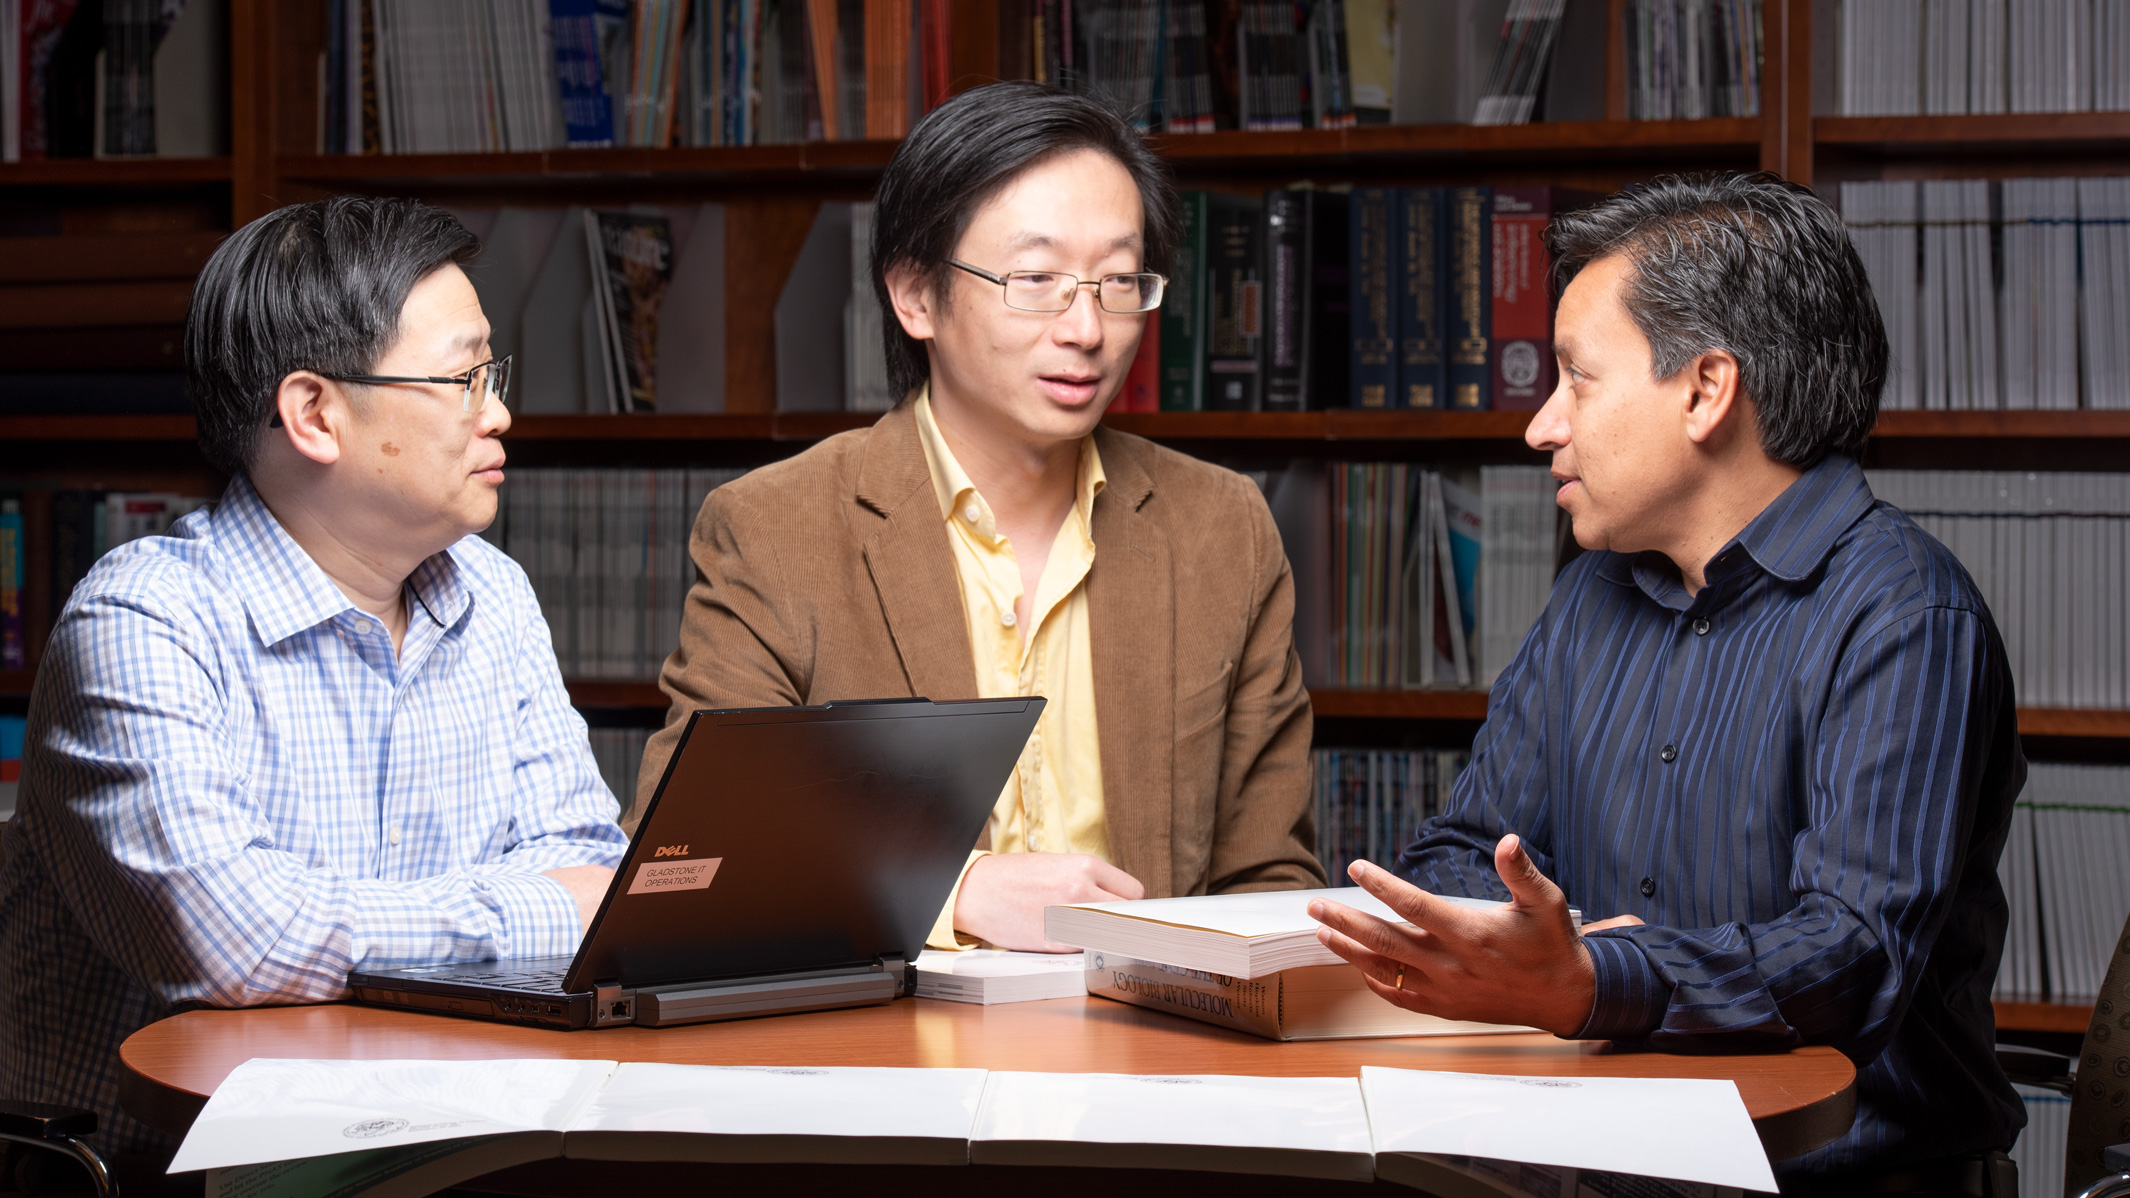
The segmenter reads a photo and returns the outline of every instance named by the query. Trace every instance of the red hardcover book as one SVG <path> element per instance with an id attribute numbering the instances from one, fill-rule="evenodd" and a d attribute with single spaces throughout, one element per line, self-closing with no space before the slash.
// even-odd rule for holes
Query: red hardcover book
<path id="1" fill-rule="evenodd" d="M 1157 313 L 1149 314 L 1137 351 L 1122 388 L 1111 405 L 1110 411 L 1130 413 L 1160 411 L 1160 322 Z"/>
<path id="2" fill-rule="evenodd" d="M 1554 300 L 1550 288 L 1551 261 L 1545 246 L 1544 229 L 1556 213 L 1580 206 L 1596 198 L 1581 191 L 1545 186 L 1495 186 L 1492 211 L 1491 396 L 1493 409 L 1534 411 L 1542 407 L 1556 385 L 1557 367 L 1551 340 Z"/>

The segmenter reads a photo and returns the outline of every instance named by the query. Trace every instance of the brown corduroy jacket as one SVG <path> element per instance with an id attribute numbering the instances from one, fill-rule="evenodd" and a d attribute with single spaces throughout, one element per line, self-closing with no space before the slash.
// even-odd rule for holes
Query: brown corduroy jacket
<path id="1" fill-rule="evenodd" d="M 1086 579 L 1105 807 L 1114 863 L 1144 883 L 1149 896 L 1322 886 L 1310 805 L 1311 712 L 1292 638 L 1293 583 L 1277 531 L 1258 489 L 1242 475 L 1104 428 L 1095 437 L 1108 482 L 1092 508 L 1096 559 Z M 694 525 L 690 548 L 699 573 L 685 604 L 679 645 L 659 680 L 672 702 L 665 728 L 650 738 L 634 810 L 648 801 L 691 710 L 917 696 L 940 700 L 976 698 L 976 675 L 955 565 L 911 407 L 905 403 L 867 429 L 838 435 L 794 458 L 755 470 L 711 493 Z"/>

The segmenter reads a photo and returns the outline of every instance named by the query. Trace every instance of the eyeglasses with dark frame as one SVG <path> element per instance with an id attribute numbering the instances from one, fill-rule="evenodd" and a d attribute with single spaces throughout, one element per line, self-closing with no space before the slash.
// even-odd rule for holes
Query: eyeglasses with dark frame
<path id="1" fill-rule="evenodd" d="M 1086 281 L 1060 272 L 1020 270 L 997 274 L 952 258 L 948 264 L 1002 287 L 1006 305 L 1015 310 L 1043 313 L 1067 312 L 1079 287 L 1095 287 L 1095 302 L 1103 311 L 1115 314 L 1138 314 L 1158 309 L 1165 293 L 1166 277 L 1152 272 L 1117 273 Z"/>
<path id="2" fill-rule="evenodd" d="M 394 384 L 437 384 L 456 383 L 462 386 L 461 411 L 469 414 L 479 412 L 492 400 L 499 403 L 506 403 L 514 354 L 497 359 L 491 359 L 455 376 L 395 376 L 320 374 L 336 381 L 373 385 Z M 474 398 L 477 386 L 481 394 L 478 403 Z"/>

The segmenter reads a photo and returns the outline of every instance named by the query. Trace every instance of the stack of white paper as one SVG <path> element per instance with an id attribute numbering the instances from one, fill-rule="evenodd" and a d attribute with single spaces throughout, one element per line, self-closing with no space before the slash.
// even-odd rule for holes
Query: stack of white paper
<path id="1" fill-rule="evenodd" d="M 1317 940 L 1318 925 L 1306 912 L 1314 899 L 1327 899 L 1401 925 L 1404 919 L 1366 890 L 1351 888 L 1275 891 L 1052 906 L 1045 910 L 1045 934 L 1051 941 L 1166 965 L 1252 979 L 1299 967 L 1345 963 Z M 1492 909 L 1502 904 L 1488 900 L 1437 896 L 1450 903 L 1476 909 Z"/>
<path id="2" fill-rule="evenodd" d="M 1368 1123 L 1358 1084 L 1352 1078 L 1277 1078 L 1209 1075 L 1153 1076 L 995 1072 L 990 1074 L 970 1145 L 970 1163 L 1172 1169 L 1269 1174 L 1367 1181 L 1373 1172 Z"/>
<path id="3" fill-rule="evenodd" d="M 923 952 L 916 958 L 916 997 L 984 1004 L 994 1004 L 1082 996 L 1087 993 L 1084 977 L 1085 957 L 1083 953 L 1059 954 L 982 950 L 959 952 Z"/>
<path id="4" fill-rule="evenodd" d="M 1734 1083 L 1715 1079 L 1555 1078 L 1432 1072 L 1366 1067 L 1360 1071 L 1379 1177 L 1423 1185 L 1427 1162 L 1409 1159 L 1412 1153 L 1487 1158 L 1659 1177 L 1771 1192 L 1777 1187 L 1763 1147 Z"/>

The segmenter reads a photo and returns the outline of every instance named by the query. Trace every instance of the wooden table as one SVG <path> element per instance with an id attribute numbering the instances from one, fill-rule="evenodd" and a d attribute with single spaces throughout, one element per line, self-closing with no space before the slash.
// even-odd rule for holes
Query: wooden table
<path id="1" fill-rule="evenodd" d="M 1782 1159 L 1825 1144 L 1845 1132 L 1855 1116 L 1854 1067 L 1837 1050 L 1821 1047 L 1757 1055 L 1689 1056 L 1618 1050 L 1603 1042 L 1572 1042 L 1541 1034 L 1278 1043 L 1095 997 L 991 1006 L 906 998 L 885 1006 L 670 1028 L 559 1032 L 341 1004 L 186 1012 L 144 1028 L 124 1042 L 120 1101 L 133 1116 L 172 1133 L 184 1132 L 212 1092 L 235 1066 L 249 1058 L 380 1059 L 568 1058 L 729 1065 L 842 1065 L 981 1068 L 1061 1072 L 1355 1076 L 1362 1065 L 1542 1076 L 1632 1076 L 1734 1079 L 1772 1159 Z M 613 1191 L 618 1165 L 554 1162 L 485 1178 L 478 1188 L 520 1195 Z M 811 1165 L 811 1173 L 716 1166 L 722 1183 L 744 1183 L 738 1192 L 849 1193 L 860 1175 L 877 1191 L 881 1169 Z M 972 1167 L 954 1170 L 909 1170 L 897 1192 L 997 1192 L 999 1170 Z M 1037 1170 L 1007 1170 L 1014 1198 L 1053 1193 L 1081 1196 L 1108 1185 L 1086 1176 L 1045 1180 Z M 1289 1195 L 1320 1192 L 1294 1178 L 1262 1179 L 1263 1193 Z M 1222 1181 L 1224 1196 L 1259 1193 L 1249 1177 Z M 654 1178 L 632 1176 L 626 1190 L 650 1193 Z M 1366 1187 L 1324 1182 L 1323 1194 L 1360 1192 Z M 1114 1181 L 1130 1183 L 1129 1170 L 1104 1170 Z M 688 1166 L 698 1187 L 704 1166 Z"/>

